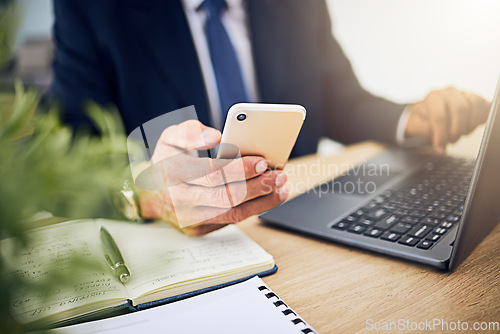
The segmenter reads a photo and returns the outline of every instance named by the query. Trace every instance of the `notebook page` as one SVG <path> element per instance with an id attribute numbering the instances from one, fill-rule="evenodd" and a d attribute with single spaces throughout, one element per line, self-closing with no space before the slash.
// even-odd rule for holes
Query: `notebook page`
<path id="1" fill-rule="evenodd" d="M 277 307 L 273 304 L 274 298 L 269 299 L 265 296 L 265 292 L 259 291 L 258 287 L 265 284 L 260 278 L 255 277 L 250 280 L 190 298 L 181 301 L 126 315 L 58 329 L 54 331 L 55 334 L 106 333 L 117 332 L 121 334 L 144 333 L 169 333 L 184 334 L 193 333 L 216 334 L 233 334 L 278 333 L 282 334 L 295 333 L 302 333 L 303 329 L 312 327 L 305 323 L 295 324 L 291 321 L 299 317 L 292 314 L 286 316 L 282 313 L 284 306 Z"/>
<path id="2" fill-rule="evenodd" d="M 211 284 L 204 284 L 204 286 L 192 286 L 186 290 L 190 291 L 203 287 L 210 286 L 230 280 L 226 278 L 219 282 L 212 280 L 215 275 L 231 276 L 237 271 L 242 273 L 238 278 L 245 277 L 255 272 L 255 267 L 266 266 L 261 271 L 271 269 L 274 265 L 274 259 L 258 245 L 235 226 L 229 226 L 201 237 L 189 237 L 165 223 L 145 224 L 140 225 L 123 222 L 118 222 L 98 220 L 98 224 L 104 225 L 114 238 L 131 273 L 130 281 L 125 284 L 131 299 L 136 299 L 140 296 L 168 286 L 174 288 L 179 285 L 194 284 L 198 281 L 209 280 Z M 168 297 L 164 294 L 151 297 L 151 300 Z M 188 291 L 173 290 L 172 295 L 176 295 Z"/>
<path id="3" fill-rule="evenodd" d="M 18 252 L 14 249 L 14 241 L 10 239 L 0 240 L 0 249 L 12 268 L 8 274 L 17 279 L 25 280 L 29 283 L 39 284 L 53 279 L 53 274 L 60 274 L 64 281 L 57 285 L 52 285 L 50 290 L 43 293 L 27 290 L 15 291 L 16 298 L 12 305 L 12 313 L 23 323 L 30 323 L 52 315 L 51 322 L 72 314 L 68 310 L 88 304 L 93 304 L 87 310 L 93 312 L 96 308 L 95 303 L 108 299 L 118 299 L 124 302 L 126 298 L 126 293 L 122 284 L 111 275 L 108 268 L 104 267 L 104 259 L 94 221 L 85 222 L 68 222 L 33 230 L 28 233 L 33 241 L 29 248 Z M 87 270 L 75 270 L 75 264 L 79 264 L 83 261 L 90 261 L 93 265 Z"/>

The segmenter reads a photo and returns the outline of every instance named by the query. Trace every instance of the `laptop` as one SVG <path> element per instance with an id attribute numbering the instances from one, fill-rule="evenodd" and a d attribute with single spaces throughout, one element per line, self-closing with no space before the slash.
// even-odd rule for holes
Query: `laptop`
<path id="1" fill-rule="evenodd" d="M 499 79 L 478 155 L 475 160 L 419 153 L 396 147 L 390 147 L 376 158 L 259 216 L 265 223 L 363 249 L 412 261 L 444 270 L 452 270 L 463 261 L 500 220 L 500 121 L 500 83 Z"/>

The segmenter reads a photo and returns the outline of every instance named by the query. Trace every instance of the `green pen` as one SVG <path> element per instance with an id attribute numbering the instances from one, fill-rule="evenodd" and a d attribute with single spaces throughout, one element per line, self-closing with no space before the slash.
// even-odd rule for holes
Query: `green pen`
<path id="1" fill-rule="evenodd" d="M 126 283 L 130 278 L 130 273 L 124 262 L 123 258 L 119 249 L 109 232 L 102 226 L 100 230 L 101 241 L 105 251 L 105 257 L 108 264 L 111 268 L 114 274 L 122 283 Z"/>

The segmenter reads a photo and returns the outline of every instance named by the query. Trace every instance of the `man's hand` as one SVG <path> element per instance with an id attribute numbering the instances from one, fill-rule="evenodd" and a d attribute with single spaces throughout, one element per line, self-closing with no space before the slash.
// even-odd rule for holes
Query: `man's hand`
<path id="1" fill-rule="evenodd" d="M 463 135 L 468 134 L 474 130 L 478 125 L 486 121 L 491 103 L 476 94 L 462 92 L 454 88 L 449 88 L 442 90 L 432 91 L 425 99 L 410 106 L 408 121 L 405 134 L 406 138 L 417 137 L 429 140 L 438 153 L 443 154 L 448 142 L 455 142 Z"/>
<path id="2" fill-rule="evenodd" d="M 267 171 L 267 162 L 260 156 L 247 156 L 232 160 L 222 159 L 199 158 L 195 150 L 206 150 L 214 147 L 220 142 L 221 136 L 220 131 L 205 126 L 199 122 L 192 120 L 167 128 L 161 135 L 151 160 L 156 170 L 153 180 L 161 186 L 162 190 L 139 190 L 139 198 L 141 213 L 144 218 L 163 219 L 180 227 L 186 234 L 199 236 L 275 207 L 286 199 L 288 192 L 285 186 L 287 176 L 281 171 Z"/>

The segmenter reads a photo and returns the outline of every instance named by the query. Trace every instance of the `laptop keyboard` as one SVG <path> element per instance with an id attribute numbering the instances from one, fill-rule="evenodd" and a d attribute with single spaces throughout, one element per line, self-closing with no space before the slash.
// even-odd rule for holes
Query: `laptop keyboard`
<path id="1" fill-rule="evenodd" d="M 422 170 L 411 176 L 408 182 L 401 188 L 388 190 L 373 199 L 366 205 L 353 212 L 340 221 L 331 226 L 333 229 L 342 230 L 372 238 L 377 238 L 385 241 L 423 249 L 429 249 L 437 242 L 459 221 L 463 211 L 464 203 L 474 168 L 474 161 L 460 158 L 445 157 L 426 164 Z"/>

